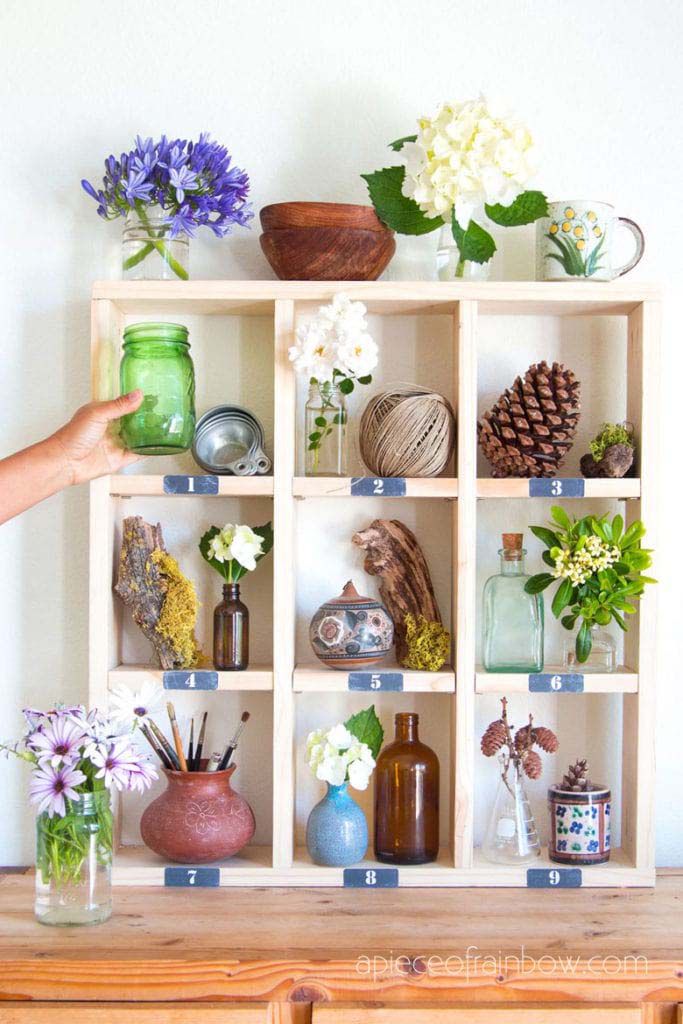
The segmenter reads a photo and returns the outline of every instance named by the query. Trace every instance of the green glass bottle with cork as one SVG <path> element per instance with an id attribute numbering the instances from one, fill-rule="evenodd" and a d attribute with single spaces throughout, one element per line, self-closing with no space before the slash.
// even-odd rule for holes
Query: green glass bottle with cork
<path id="1" fill-rule="evenodd" d="M 487 672 L 533 673 L 542 671 L 544 658 L 544 610 L 542 594 L 530 594 L 525 591 L 525 585 L 529 577 L 525 572 L 524 562 L 523 533 L 503 533 L 500 554 L 501 561 L 500 572 L 487 580 L 483 593 L 484 615 L 484 666 Z"/>

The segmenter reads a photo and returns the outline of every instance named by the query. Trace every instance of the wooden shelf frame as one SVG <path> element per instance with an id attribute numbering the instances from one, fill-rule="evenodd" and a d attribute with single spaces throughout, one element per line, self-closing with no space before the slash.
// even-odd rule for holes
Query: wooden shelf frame
<path id="1" fill-rule="evenodd" d="M 308 498 L 352 499 L 352 478 L 314 479 L 296 476 L 296 379 L 287 355 L 298 317 L 342 290 L 379 315 L 445 315 L 451 317 L 458 438 L 455 477 L 406 481 L 404 501 L 449 500 L 452 529 L 452 592 L 453 665 L 435 674 L 402 671 L 402 690 L 410 693 L 450 695 L 452 799 L 444 810 L 449 824 L 447 842 L 437 864 L 400 869 L 400 885 L 463 886 L 525 886 L 527 870 L 486 864 L 474 846 L 474 795 L 478 750 L 474 725 L 477 694 L 528 692 L 528 676 L 487 674 L 475 663 L 477 604 L 475 559 L 479 501 L 528 497 L 528 481 L 477 479 L 477 343 L 479 318 L 499 315 L 618 316 L 627 318 L 627 418 L 637 426 L 639 462 L 635 479 L 585 481 L 584 498 L 624 500 L 626 523 L 642 516 L 648 527 L 648 546 L 656 547 L 657 432 L 659 371 L 659 293 L 655 287 L 628 284 L 568 283 L 253 282 L 197 281 L 189 282 L 102 282 L 94 285 L 92 308 L 92 394 L 100 399 L 114 396 L 122 327 L 132 316 L 271 316 L 274 324 L 274 443 L 273 476 L 244 478 L 218 477 L 218 498 L 272 498 L 276 542 L 273 553 L 273 665 L 251 667 L 247 673 L 219 673 L 218 690 L 271 690 L 273 705 L 273 847 L 255 847 L 220 868 L 220 885 L 344 885 L 343 871 L 312 866 L 304 851 L 295 849 L 295 703 L 308 695 L 348 691 L 350 674 L 296 661 L 296 567 L 294 563 L 297 505 Z M 625 667 L 610 675 L 584 676 L 584 694 L 557 694 L 568 702 L 595 693 L 623 693 L 623 743 L 622 842 L 610 863 L 582 869 L 584 886 L 648 885 L 654 882 L 653 796 L 654 792 L 654 714 L 656 594 L 648 592 L 626 636 Z M 111 685 L 163 678 L 152 666 L 120 665 L 115 655 L 122 614 L 111 596 L 116 519 L 122 498 L 166 496 L 163 476 L 126 474 L 95 481 L 91 486 L 90 601 L 90 700 L 104 703 Z M 163 884 L 163 865 L 147 851 L 125 848 L 114 874 L 120 884 Z M 177 508 L 185 516 L 191 496 L 182 495 Z M 544 857 L 537 866 L 553 867 Z"/>

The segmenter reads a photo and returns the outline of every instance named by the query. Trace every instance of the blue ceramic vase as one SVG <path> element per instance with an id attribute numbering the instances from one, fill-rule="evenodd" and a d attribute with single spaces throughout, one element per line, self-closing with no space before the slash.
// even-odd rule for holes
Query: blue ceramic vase
<path id="1" fill-rule="evenodd" d="M 312 810 L 308 819 L 306 835 L 307 848 L 313 862 L 319 865 L 343 867 L 351 865 L 363 859 L 368 848 L 368 831 L 364 813 L 348 792 L 347 782 L 339 786 L 329 785 L 325 797 Z"/>

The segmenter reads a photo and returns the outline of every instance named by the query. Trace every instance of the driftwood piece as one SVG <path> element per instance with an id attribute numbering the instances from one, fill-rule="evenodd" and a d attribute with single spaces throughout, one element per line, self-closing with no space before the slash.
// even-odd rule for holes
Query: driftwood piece
<path id="1" fill-rule="evenodd" d="M 131 609 L 134 621 L 154 646 L 162 669 L 167 670 L 183 667 L 183 659 L 179 657 L 174 645 L 158 633 L 157 628 L 167 591 L 167 585 L 158 565 L 150 557 L 155 550 L 166 551 L 160 523 L 155 526 L 145 522 L 141 516 L 126 517 L 123 522 L 123 538 L 119 562 L 118 578 L 114 590 Z"/>
<path id="2" fill-rule="evenodd" d="M 424 555 L 413 533 L 400 520 L 374 520 L 366 529 L 355 534 L 351 540 L 367 552 L 364 564 L 365 571 L 371 575 L 380 577 L 379 589 L 382 600 L 394 622 L 397 657 L 401 664 L 407 653 L 405 619 L 407 615 L 422 616 L 428 621 L 442 622 L 429 571 Z"/>

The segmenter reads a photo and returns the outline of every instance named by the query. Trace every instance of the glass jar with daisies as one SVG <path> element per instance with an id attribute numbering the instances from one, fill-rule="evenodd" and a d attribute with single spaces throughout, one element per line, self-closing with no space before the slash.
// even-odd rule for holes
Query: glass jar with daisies
<path id="1" fill-rule="evenodd" d="M 124 790 L 144 791 L 158 775 L 155 767 L 136 746 L 129 728 L 95 710 L 89 712 L 81 705 L 59 706 L 49 711 L 24 709 L 27 729 L 21 740 L 12 745 L 2 744 L 2 749 L 31 764 L 30 800 L 37 806 L 36 837 L 36 883 L 35 914 L 40 923 L 51 925 L 85 925 L 101 923 L 112 914 L 111 871 L 113 856 L 113 833 L 112 792 Z"/>
<path id="2" fill-rule="evenodd" d="M 637 519 L 625 529 L 623 517 L 617 513 L 610 522 L 609 515 L 572 517 L 560 505 L 551 508 L 552 523 L 548 527 L 532 526 L 531 531 L 547 546 L 541 557 L 550 570 L 530 577 L 524 586 L 527 593 L 538 594 L 553 584 L 559 583 L 551 604 L 552 612 L 566 630 L 576 634 L 564 644 L 564 667 L 583 673 L 615 671 L 616 667 L 616 645 L 612 636 L 604 630 L 613 620 L 621 631 L 627 631 L 626 616 L 635 614 L 646 585 L 658 582 L 642 573 L 652 565 L 651 551 L 640 546 L 646 531 L 643 523 Z"/>
<path id="3" fill-rule="evenodd" d="M 548 205 L 543 192 L 525 189 L 536 170 L 536 154 L 532 137 L 527 127 L 507 111 L 498 109 L 483 97 L 464 102 L 443 102 L 433 116 L 419 118 L 416 133 L 394 141 L 389 148 L 400 156 L 401 164 L 363 175 L 376 213 L 387 226 L 402 234 L 421 235 L 438 230 L 437 275 L 440 280 L 482 280 L 488 277 L 491 260 L 496 250 L 494 239 L 480 221 L 503 228 L 529 224 L 547 215 Z"/>
<path id="4" fill-rule="evenodd" d="M 378 364 L 378 348 L 368 331 L 365 304 L 354 302 L 344 293 L 336 293 L 329 305 L 321 306 L 308 322 L 298 327 L 296 334 L 296 344 L 289 349 L 289 357 L 297 371 L 309 376 L 309 389 L 304 418 L 305 441 L 304 470 L 306 476 L 328 476 L 341 477 L 347 475 L 347 458 L 348 416 L 345 399 L 354 391 L 356 384 L 367 385 L 372 382 L 372 372 Z"/>
<path id="5" fill-rule="evenodd" d="M 250 179 L 245 172 L 232 164 L 228 150 L 203 133 L 197 141 L 161 138 L 158 142 L 137 136 L 134 148 L 117 159 L 111 154 L 105 161 L 105 174 L 99 189 L 84 179 L 81 186 L 97 203 L 97 213 L 105 220 L 124 217 L 122 268 L 124 278 L 138 280 L 189 279 L 189 240 L 199 227 L 206 226 L 219 238 L 227 235 L 234 225 L 247 226 L 254 214 L 247 200 Z"/>

